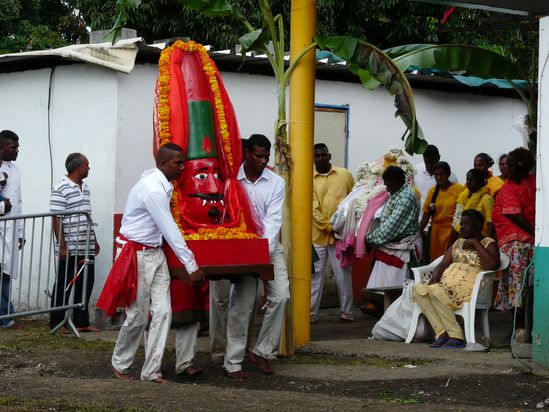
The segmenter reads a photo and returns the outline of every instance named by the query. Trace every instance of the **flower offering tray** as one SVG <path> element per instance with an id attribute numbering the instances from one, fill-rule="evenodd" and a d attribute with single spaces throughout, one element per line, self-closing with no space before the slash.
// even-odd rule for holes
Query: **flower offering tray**
<path id="1" fill-rule="evenodd" d="M 192 251 L 199 266 L 209 280 L 229 279 L 237 282 L 241 276 L 255 276 L 267 281 L 274 278 L 273 267 L 270 263 L 268 243 L 267 239 L 228 239 L 224 240 L 188 240 L 187 245 Z M 171 276 L 179 276 L 187 273 L 183 265 L 166 243 L 163 247 L 166 257 Z"/>

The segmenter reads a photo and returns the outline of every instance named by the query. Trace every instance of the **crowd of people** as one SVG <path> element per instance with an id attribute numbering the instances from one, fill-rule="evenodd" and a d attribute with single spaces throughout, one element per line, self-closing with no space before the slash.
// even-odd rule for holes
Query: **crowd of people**
<path id="1" fill-rule="evenodd" d="M 371 289 L 401 287 L 409 275 L 409 267 L 427 264 L 440 256 L 444 257 L 430 285 L 421 284 L 414 287 L 414 298 L 434 328 L 436 337 L 433 347 L 465 347 L 463 333 L 455 320 L 454 311 L 470 300 L 476 275 L 482 270 L 494 270 L 500 266 L 499 250 L 511 258 L 508 270 L 501 273 L 494 304 L 495 308 L 504 311 L 518 310 L 518 327 L 524 327 L 523 290 L 528 296 L 528 288 L 532 285 L 533 265 L 535 206 L 535 177 L 532 173 L 535 163 L 531 152 L 523 148 L 517 148 L 499 158 L 500 176 L 494 175 L 491 169 L 495 162 L 487 153 L 478 153 L 473 160 L 473 168 L 466 173 L 464 186 L 459 183 L 448 162 L 442 161 L 437 147 L 429 145 L 423 155 L 424 162 L 416 166 L 413 181 L 406 178 L 404 170 L 396 165 L 385 166 L 382 177 L 388 196 L 381 192 L 370 200 L 362 219 L 370 214 L 374 214 L 374 221 L 365 237 L 357 236 L 356 243 L 364 242 L 373 253 L 374 264 L 367 287 Z M 313 218 L 316 228 L 325 226 L 321 211 L 314 209 Z M 311 305 L 311 323 L 317 323 L 317 306 Z M 339 195 L 340 203 L 345 204 L 340 186 L 332 188 L 332 192 Z M 315 146 L 315 178 L 320 171 L 316 161 L 317 152 L 325 149 Z M 348 316 L 342 305 L 341 317 Z M 337 282 L 339 269 L 333 269 Z M 375 204 L 374 210 L 367 212 L 371 204 Z M 334 205 L 329 205 L 324 210 L 332 210 Z M 331 169 L 323 167 L 324 174 Z M 315 197 L 318 184 L 315 179 Z M 421 237 L 420 248 L 417 241 Z"/>
<path id="2" fill-rule="evenodd" d="M 438 162 L 432 170 L 436 183 L 424 203 L 422 223 L 431 222 L 430 253 L 426 256 L 425 261 L 433 260 L 444 254 L 443 267 L 460 255 L 466 255 L 462 249 L 474 251 L 475 268 L 470 275 L 458 280 L 449 273 L 442 277 L 442 285 L 445 278 L 453 278 L 455 288 L 444 286 L 445 295 L 451 300 L 446 302 L 445 307 L 458 308 L 469 299 L 476 274 L 481 270 L 496 269 L 499 265 L 498 251 L 493 245 L 496 240 L 500 250 L 510 258 L 509 268 L 500 275 L 494 306 L 497 310 L 508 311 L 518 308 L 518 328 L 524 327 L 525 313 L 521 290 L 526 296 L 533 281 L 533 269 L 532 260 L 534 248 L 535 204 L 535 177 L 532 173 L 536 161 L 531 152 L 523 148 L 517 148 L 499 158 L 501 176 L 495 176 L 490 169 L 495 163 L 487 153 L 479 153 L 474 159 L 474 168 L 467 172 L 465 188 L 459 194 L 451 188 L 459 184 L 449 185 L 447 177 L 450 167 Z M 477 241 L 468 241 L 463 227 L 466 214 L 470 209 L 478 212 L 477 223 L 482 218 L 483 224 L 479 233 L 473 236 Z M 444 330 L 442 337 L 446 331 L 453 340 L 447 344 L 459 347 L 464 344 L 462 334 Z M 462 270 L 462 274 L 467 272 L 471 273 L 471 268 Z M 441 192 L 446 192 L 442 200 L 439 200 Z M 428 317 L 431 324 L 438 322 Z M 484 257 L 490 253 L 489 259 Z M 439 196 L 434 196 L 438 190 Z M 523 281 L 526 287 L 522 288 Z M 451 219 L 452 225 L 448 225 Z"/>
<path id="3" fill-rule="evenodd" d="M 464 186 L 459 183 L 448 162 L 442 161 L 438 148 L 429 144 L 411 182 L 400 163 L 384 166 L 382 173 L 383 190 L 369 204 L 377 206 L 362 217 L 372 221 L 367 232 L 359 236 L 356 247 L 372 252 L 374 263 L 368 287 L 401 286 L 409 274 L 409 268 L 445 256 L 431 283 L 415 285 L 413 295 L 437 334 L 433 346 L 464 347 L 464 336 L 452 313 L 469 299 L 476 274 L 483 269 L 496 269 L 499 264 L 499 251 L 508 255 L 511 262 L 509 270 L 501 274 L 495 302 L 496 309 L 507 311 L 523 307 L 522 283 L 531 284 L 535 207 L 534 157 L 527 149 L 517 148 L 499 158 L 500 176 L 494 175 L 491 168 L 495 163 L 487 153 L 479 153 L 473 160 L 473 168 L 466 173 Z M 125 272 L 137 280 L 126 308 L 126 315 L 112 357 L 113 372 L 118 379 L 130 379 L 129 371 L 141 341 L 145 337 L 145 359 L 140 379 L 162 383 L 166 382 L 160 370 L 171 319 L 170 276 L 161 244 L 166 241 L 185 267 L 186 275 L 181 279 L 191 285 L 202 285 L 205 279 L 171 214 L 170 201 L 173 187 L 170 182 L 181 175 L 185 158 L 181 147 L 168 142 L 155 153 L 156 167 L 144 173 L 128 196 L 117 243 L 118 250 L 113 269 Z M 276 358 L 286 305 L 290 297 L 289 281 L 279 237 L 285 193 L 284 181 L 267 166 L 272 145 L 264 135 L 253 135 L 246 142 L 238 179 L 245 189 L 269 246 L 270 260 L 274 267 L 274 279 L 261 285 L 257 278 L 247 276 L 232 286 L 224 280 L 210 282 L 210 339 L 213 363 L 221 365 L 227 377 L 239 380 L 249 376 L 241 367 L 246 356 L 267 375 L 274 373 L 268 361 Z M 341 322 L 353 322 L 352 273 L 338 246 L 339 237 L 333 226 L 332 215 L 356 187 L 352 174 L 346 169 L 332 165 L 329 148 L 323 143 L 314 145 L 313 206 L 313 250 L 317 258 L 312 268 L 310 323 L 317 324 L 327 262 L 332 266 L 339 296 Z M 88 159 L 82 153 L 70 153 L 65 162 L 67 173 L 53 188 L 50 199 L 50 211 L 61 214 L 53 220 L 59 263 L 51 307 L 67 304 L 70 291 L 66 286 L 87 255 L 94 257 L 101 250 L 92 230 L 90 240 L 84 238 L 86 218 L 61 215 L 70 211 L 91 212 L 90 191 L 85 181 L 90 169 Z M 20 175 L 15 163 L 19 145 L 17 134 L 3 130 L 0 134 L 0 157 L 2 161 L 0 177 L 0 211 L 4 216 L 21 215 Z M 11 225 L 4 225 L 1 235 L 3 249 L 1 314 L 14 313 L 10 301 L 10 283 L 16 274 L 11 268 L 23 239 L 22 229 L 14 220 Z M 199 324 L 194 323 L 177 329 L 176 346 L 177 358 L 176 373 L 196 377 L 202 370 L 193 365 Z M 74 323 L 80 332 L 98 331 L 90 323 L 88 307 L 94 280 L 93 266 L 89 266 L 86 288 L 80 276 L 75 283 L 75 298 L 84 302 L 83 309 L 74 311 Z M 250 337 L 263 285 L 267 294 L 264 317 L 257 341 L 252 343 Z M 65 320 L 64 311 L 52 311 L 49 326 L 54 329 Z M 14 320 L 1 320 L 0 327 L 10 328 Z M 19 244 L 10 244 L 11 239 L 19 239 Z"/>

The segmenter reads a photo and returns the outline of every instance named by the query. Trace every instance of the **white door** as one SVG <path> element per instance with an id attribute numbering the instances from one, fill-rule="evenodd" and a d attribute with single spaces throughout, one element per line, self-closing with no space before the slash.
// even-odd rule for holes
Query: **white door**
<path id="1" fill-rule="evenodd" d="M 347 167 L 347 135 L 348 107 L 344 106 L 322 106 L 320 105 L 315 107 L 314 143 L 325 143 L 328 147 L 332 156 L 332 164 L 342 167 Z"/>

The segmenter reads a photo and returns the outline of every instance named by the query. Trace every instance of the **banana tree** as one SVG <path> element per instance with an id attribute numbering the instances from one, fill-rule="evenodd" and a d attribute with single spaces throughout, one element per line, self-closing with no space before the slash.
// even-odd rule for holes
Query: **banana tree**
<path id="1" fill-rule="evenodd" d="M 487 49 L 465 45 L 454 45 L 448 44 L 444 45 L 413 44 L 395 47 L 385 50 L 386 54 L 392 58 L 394 62 L 402 71 L 415 70 L 435 70 L 440 74 L 453 77 L 459 81 L 471 85 L 471 77 L 482 79 L 484 81 L 476 83 L 492 82 L 502 78 L 505 82 L 497 81 L 500 86 L 514 89 L 523 101 L 527 110 L 525 121 L 529 139 L 528 144 L 530 150 L 536 153 L 537 101 L 537 94 L 535 84 L 513 60 Z M 382 84 L 371 83 L 371 87 L 377 87 Z"/>

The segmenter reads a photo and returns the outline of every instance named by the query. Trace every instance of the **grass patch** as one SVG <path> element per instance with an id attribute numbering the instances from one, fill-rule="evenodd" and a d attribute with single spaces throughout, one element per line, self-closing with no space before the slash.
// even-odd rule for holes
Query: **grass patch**
<path id="1" fill-rule="evenodd" d="M 0 353 L 5 352 L 14 352 L 19 349 L 14 345 L 10 345 L 0 344 Z"/>
<path id="2" fill-rule="evenodd" d="M 107 403 L 87 402 L 62 398 L 42 399 L 19 398 L 9 395 L 0 395 L 0 406 L 10 407 L 9 411 L 23 412 L 41 410 L 45 410 L 53 412 L 62 411 L 91 412 L 144 412 L 153 411 L 153 408 L 142 408 L 131 406 L 124 406 L 122 407 Z"/>
<path id="3" fill-rule="evenodd" d="M 382 389 L 378 391 L 378 398 L 381 403 L 404 404 L 419 404 L 423 402 L 422 400 L 416 397 L 412 398 L 399 398 L 394 396 L 391 390 L 386 389 Z"/>
<path id="4" fill-rule="evenodd" d="M 373 356 L 337 356 L 325 354 L 306 355 L 302 354 L 298 354 L 294 357 L 289 359 L 280 360 L 277 362 L 284 364 L 296 364 L 319 365 L 348 366 L 358 366 L 363 365 L 384 368 L 400 368 L 410 364 L 417 366 L 428 364 L 433 362 L 432 360 L 401 358 L 397 359 L 389 358 L 384 358 Z"/>
<path id="5" fill-rule="evenodd" d="M 19 351 L 23 352 L 34 351 L 35 349 L 44 350 L 75 349 L 107 352 L 113 350 L 114 343 L 100 340 L 95 340 L 91 341 L 76 337 L 72 335 L 50 334 L 48 322 L 44 320 L 26 319 L 17 320 L 21 325 L 23 329 L 2 331 L 0 335 L 2 340 L 0 347 L 0 352 L 12 352 Z"/>

